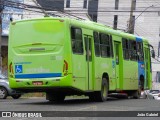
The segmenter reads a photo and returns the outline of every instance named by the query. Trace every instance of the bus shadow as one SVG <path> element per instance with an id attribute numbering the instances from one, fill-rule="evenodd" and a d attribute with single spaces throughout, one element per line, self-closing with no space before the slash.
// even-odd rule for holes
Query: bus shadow
<path id="1" fill-rule="evenodd" d="M 87 98 L 85 99 L 66 99 L 62 102 L 54 102 L 56 101 L 51 102 L 46 100 L 44 101 L 37 102 L 35 101 L 36 102 L 31 101 L 33 102 L 18 103 L 21 104 L 36 105 L 59 105 L 57 106 L 62 105 L 80 105 L 84 104 L 91 105 L 96 103 L 97 104 L 102 104 L 105 102 L 99 102 L 91 101 Z M 113 98 L 109 97 L 106 102 L 115 102 L 123 100 L 128 100 L 130 99 L 122 98 Z"/>

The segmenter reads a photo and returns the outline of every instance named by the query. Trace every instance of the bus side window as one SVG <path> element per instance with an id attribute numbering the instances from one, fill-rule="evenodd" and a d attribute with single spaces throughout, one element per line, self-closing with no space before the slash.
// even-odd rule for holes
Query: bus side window
<path id="1" fill-rule="evenodd" d="M 142 42 L 137 42 L 137 53 L 138 61 L 144 61 L 143 46 Z"/>
<path id="2" fill-rule="evenodd" d="M 82 30 L 79 28 L 77 28 L 71 27 L 71 32 L 72 46 L 72 50 L 74 54 L 83 54 L 83 45 L 82 34 Z"/>
<path id="3" fill-rule="evenodd" d="M 129 43 L 130 48 L 129 46 L 129 52 L 130 60 L 137 61 L 137 50 L 136 41 L 131 40 L 129 41 L 130 45 Z"/>
<path id="4" fill-rule="evenodd" d="M 110 35 L 110 52 L 112 53 L 110 53 L 112 57 L 114 57 L 113 50 L 113 45 L 112 41 L 113 43 L 112 39 L 112 35 Z"/>
<path id="5" fill-rule="evenodd" d="M 104 57 L 111 57 L 112 56 L 111 53 L 111 49 L 110 40 L 110 36 L 106 34 L 101 33 L 99 34 L 100 38 L 100 44 L 101 56 Z"/>
<path id="6" fill-rule="evenodd" d="M 124 59 L 129 60 L 129 43 L 127 39 L 123 38 L 122 39 L 123 51 L 123 55 Z"/>
<path id="7" fill-rule="evenodd" d="M 95 54 L 98 58 L 100 55 L 100 43 L 99 36 L 98 32 L 93 32 L 94 40 L 94 46 L 95 50 Z"/>

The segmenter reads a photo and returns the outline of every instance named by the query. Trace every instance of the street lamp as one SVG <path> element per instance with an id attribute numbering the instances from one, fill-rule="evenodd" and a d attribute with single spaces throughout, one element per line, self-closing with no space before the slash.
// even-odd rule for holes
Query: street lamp
<path id="1" fill-rule="evenodd" d="M 155 4 L 157 5 L 152 5 L 145 8 L 134 20 L 134 21 L 132 19 L 132 24 L 134 22 L 134 24 L 130 25 L 127 31 L 127 32 L 131 31 L 135 24 L 135 21 L 148 9 L 152 7 L 154 7 L 159 4 Z M 132 17 L 133 17 L 133 16 L 132 15 Z"/>

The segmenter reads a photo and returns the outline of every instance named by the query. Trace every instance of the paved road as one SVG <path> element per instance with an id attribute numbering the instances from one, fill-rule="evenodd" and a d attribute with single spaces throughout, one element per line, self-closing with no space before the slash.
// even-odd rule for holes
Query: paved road
<path id="1" fill-rule="evenodd" d="M 61 103 L 48 102 L 45 98 L 21 98 L 17 100 L 11 99 L 13 98 L 9 98 L 5 100 L 0 99 L 0 111 L 42 111 L 160 111 L 160 101 L 144 99 L 116 99 L 110 98 L 108 101 L 104 102 L 91 102 L 87 99 L 68 99 Z M 91 119 L 97 120 L 97 118 L 88 118 Z M 102 119 L 107 120 L 104 118 L 99 118 Z M 70 118 L 64 118 L 67 119 L 72 119 Z M 156 119 L 158 120 L 158 118 L 153 118 Z M 82 120 L 86 118 L 81 119 Z M 119 120 L 121 120 L 120 117 Z M 48 119 L 50 118 L 45 118 Z M 75 118 L 78 119 L 80 118 Z M 124 119 L 123 117 L 122 120 Z M 144 120 L 146 119 L 145 117 Z"/>

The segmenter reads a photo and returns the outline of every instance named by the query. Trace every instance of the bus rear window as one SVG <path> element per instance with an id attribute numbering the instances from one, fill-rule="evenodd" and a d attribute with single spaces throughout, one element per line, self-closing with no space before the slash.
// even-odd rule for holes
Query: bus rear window
<path id="1" fill-rule="evenodd" d="M 11 46 L 14 47 L 27 45 L 31 45 L 36 43 L 53 44 L 57 44 L 62 45 L 64 42 L 64 22 L 60 22 L 59 20 L 34 20 L 30 21 L 27 21 L 17 22 L 17 24 L 11 26 L 10 39 Z"/>
<path id="2" fill-rule="evenodd" d="M 82 34 L 82 30 L 79 28 L 71 27 L 71 32 L 72 46 L 72 50 L 74 54 L 83 54 L 83 45 Z"/>

